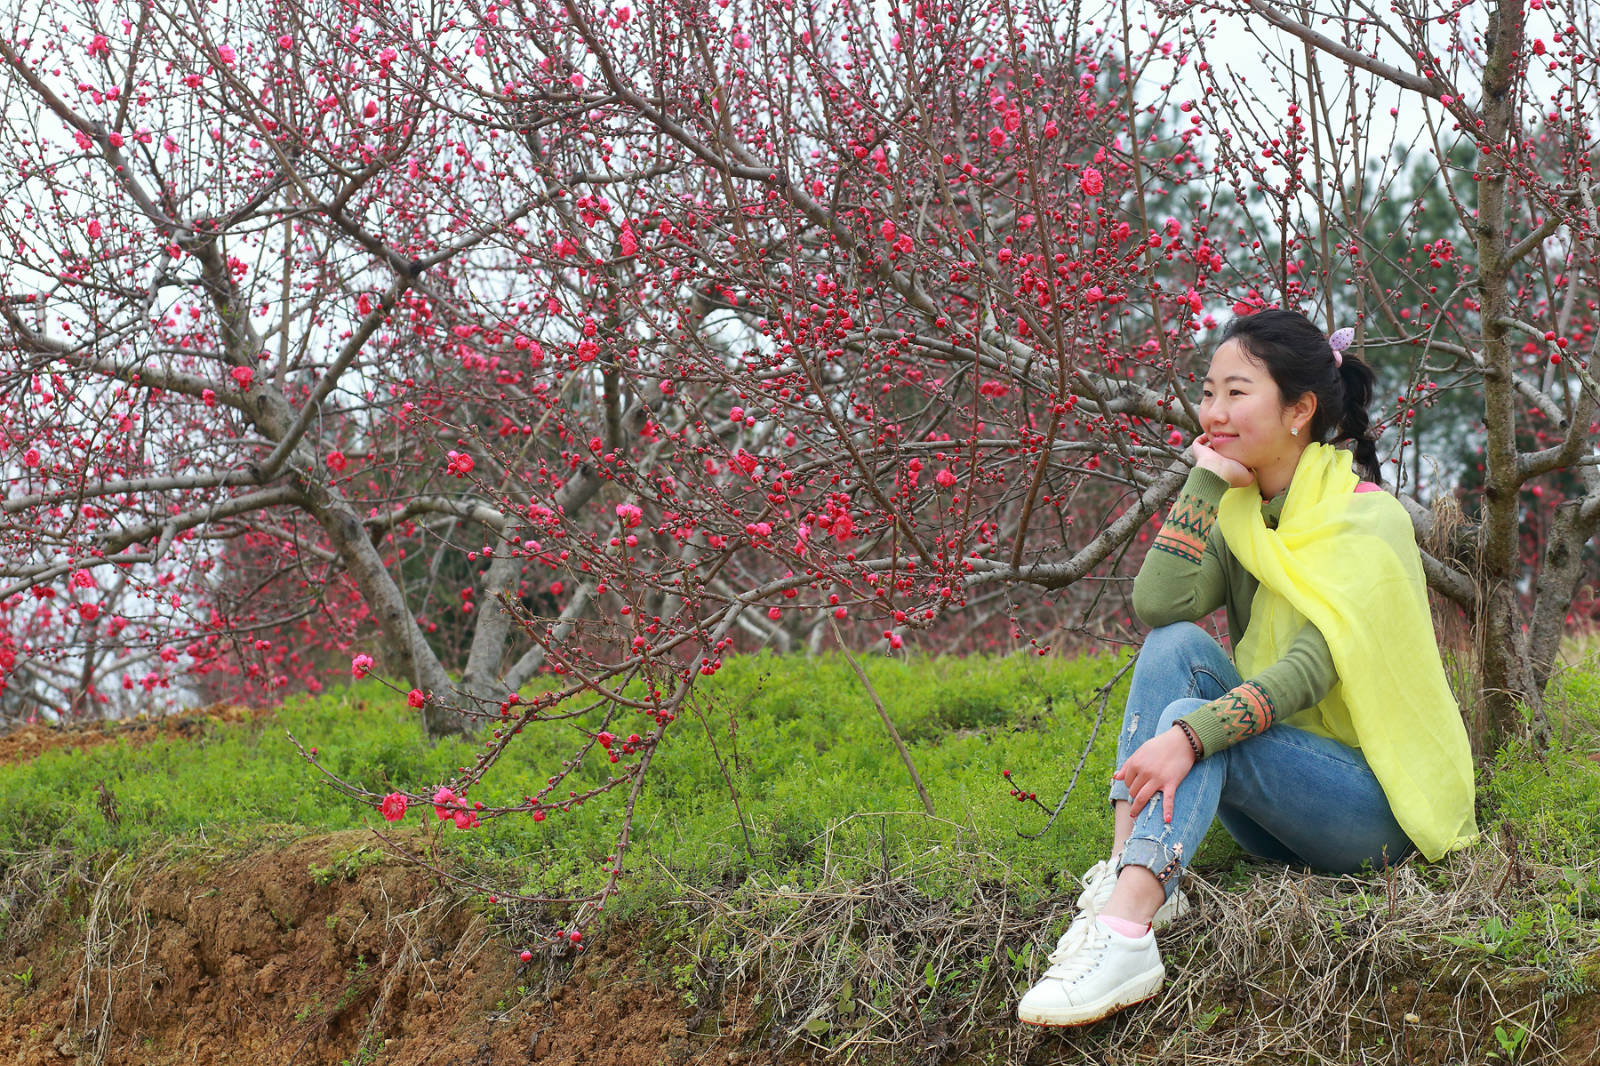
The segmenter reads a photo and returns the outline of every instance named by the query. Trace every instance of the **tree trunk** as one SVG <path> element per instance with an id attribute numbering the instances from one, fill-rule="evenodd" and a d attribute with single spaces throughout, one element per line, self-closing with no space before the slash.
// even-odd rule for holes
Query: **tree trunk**
<path id="1" fill-rule="evenodd" d="M 1523 5 L 1515 0 L 1503 0 L 1489 16 L 1481 111 L 1485 127 L 1480 142 L 1479 194 L 1477 239 L 1482 310 L 1486 440 L 1485 459 L 1484 515 L 1480 536 L 1480 605 L 1475 627 L 1480 649 L 1481 745 L 1489 751 L 1519 724 L 1518 702 L 1524 702 L 1540 714 L 1540 688 L 1534 683 L 1515 585 L 1520 573 L 1519 492 L 1522 482 L 1517 453 L 1514 349 L 1504 320 L 1511 315 L 1508 225 L 1507 167 L 1494 150 L 1505 144 L 1515 115 L 1514 62 L 1522 38 Z"/>

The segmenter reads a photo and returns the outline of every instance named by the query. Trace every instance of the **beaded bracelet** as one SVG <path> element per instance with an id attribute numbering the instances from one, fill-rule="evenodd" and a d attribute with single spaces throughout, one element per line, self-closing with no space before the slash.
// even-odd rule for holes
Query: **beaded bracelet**
<path id="1" fill-rule="evenodd" d="M 1181 719 L 1173 724 L 1182 731 L 1192 750 L 1196 761 L 1198 761 L 1204 757 L 1203 749 L 1192 727 Z"/>

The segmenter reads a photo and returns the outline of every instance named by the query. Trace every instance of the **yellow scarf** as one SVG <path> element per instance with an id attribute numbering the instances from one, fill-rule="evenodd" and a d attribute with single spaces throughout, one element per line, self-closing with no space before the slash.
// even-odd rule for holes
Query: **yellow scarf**
<path id="1" fill-rule="evenodd" d="M 1306 620 L 1317 627 L 1330 649 L 1339 680 L 1321 702 L 1286 719 L 1292 725 L 1360 749 L 1382 787 L 1398 823 L 1430 862 L 1476 840 L 1473 763 L 1464 724 L 1444 674 L 1432 625 L 1412 522 L 1397 500 L 1385 492 L 1354 492 L 1358 481 L 1346 452 L 1324 444 L 1311 444 L 1299 460 L 1276 530 L 1266 528 L 1256 485 L 1227 490 L 1219 504 L 1218 525 L 1232 554 L 1258 581 L 1247 630 L 1234 653 L 1238 670 L 1247 679 L 1280 659 Z"/>

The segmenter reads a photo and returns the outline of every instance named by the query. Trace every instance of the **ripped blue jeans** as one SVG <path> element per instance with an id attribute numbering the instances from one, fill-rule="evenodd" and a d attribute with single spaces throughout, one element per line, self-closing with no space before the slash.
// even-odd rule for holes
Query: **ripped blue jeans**
<path id="1" fill-rule="evenodd" d="M 1215 817 L 1246 852 L 1268 860 L 1335 873 L 1354 873 L 1366 863 L 1379 870 L 1415 849 L 1395 819 L 1382 788 L 1360 752 L 1337 741 L 1277 723 L 1264 732 L 1200 759 L 1184 779 L 1171 799 L 1173 820 L 1166 823 L 1162 806 L 1170 799 L 1158 792 L 1139 814 L 1118 866 L 1138 865 L 1151 870 L 1170 897 Z M 1142 745 L 1182 717 L 1240 684 L 1242 679 L 1225 651 L 1199 625 L 1179 623 L 1152 630 L 1137 658 L 1117 750 L 1118 768 Z M 1125 783 L 1113 779 L 1109 799 L 1132 802 Z"/>

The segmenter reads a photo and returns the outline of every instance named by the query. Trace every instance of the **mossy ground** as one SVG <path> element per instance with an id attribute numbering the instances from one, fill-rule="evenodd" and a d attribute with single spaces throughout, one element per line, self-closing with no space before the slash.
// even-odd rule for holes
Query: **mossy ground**
<path id="1" fill-rule="evenodd" d="M 730 1054 L 789 1058 L 811 1054 L 872 1061 L 1055 1061 L 1068 1054 L 1156 1062 L 1198 1056 L 1238 1061 L 1597 1061 L 1600 925 L 1600 673 L 1567 671 L 1552 690 L 1556 743 L 1540 753 L 1515 738 L 1482 768 L 1479 791 L 1484 844 L 1436 866 L 1405 866 L 1396 877 L 1322 879 L 1250 863 L 1217 831 L 1195 863 L 1202 916 L 1163 940 L 1171 981 L 1160 1005 L 1080 1033 L 1039 1035 L 1008 1023 L 1011 1002 L 1043 966 L 1039 952 L 1069 915 L 1077 873 L 1102 853 L 1110 828 L 1104 800 L 1122 691 L 1101 692 L 1123 663 L 1105 657 L 872 661 L 869 677 L 901 731 L 937 808 L 929 819 L 856 674 L 843 659 L 731 659 L 672 728 L 636 814 L 628 879 L 589 938 L 621 980 L 649 988 L 651 1018 L 675 1003 L 691 1052 L 697 1029 L 737 1032 Z M 192 727 L 59 746 L 0 766 L 0 922 L 13 959 L 13 1003 L 27 1005 L 45 972 L 64 982 L 94 957 L 83 936 L 108 870 L 140 866 L 201 893 L 223 891 L 252 862 L 327 894 L 330 942 L 317 949 L 342 973 L 376 950 L 390 984 L 359 982 L 366 1022 L 325 1026 L 329 1049 L 404 1028 L 394 988 L 421 988 L 417 970 L 373 944 L 352 954 L 395 863 L 363 828 L 390 828 L 377 815 L 322 784 L 284 737 L 292 731 L 346 781 L 424 791 L 476 754 L 469 742 L 426 743 L 402 697 L 371 681 L 261 714 L 223 714 Z M 405 841 L 465 877 L 538 895 L 589 892 L 601 882 L 621 804 L 608 796 L 536 824 L 523 817 L 460 832 L 425 808 L 407 816 Z M 514 954 L 562 911 L 490 905 L 482 894 L 443 885 L 433 906 L 481 918 L 480 979 L 529 990 Z M 527 731 L 475 797 L 489 803 L 530 793 L 573 747 L 580 722 Z M 588 995 L 604 1010 L 605 978 L 586 962 L 584 992 L 540 983 L 546 1013 Z M 1081 758 L 1081 779 L 1047 832 L 1043 810 L 1014 800 L 1003 769 L 1052 808 Z M 577 777 L 596 783 L 610 768 L 597 760 Z M 30 909 L 51 885 L 57 909 Z M 284 855 L 304 855 L 304 874 L 284 867 Z M 299 990 L 337 1002 L 347 990 Z"/>

